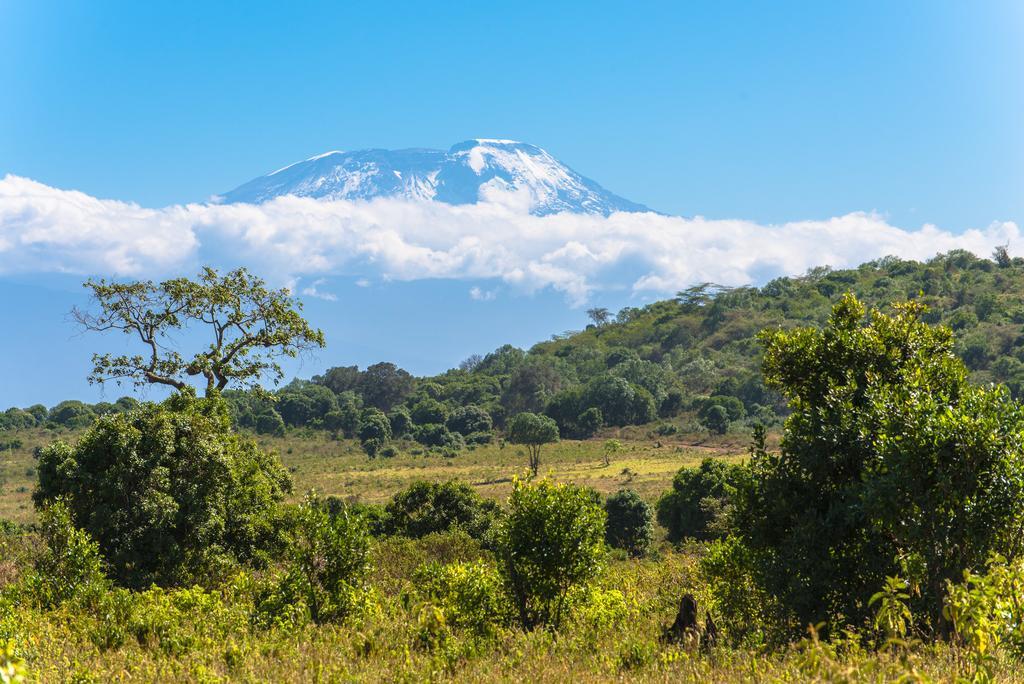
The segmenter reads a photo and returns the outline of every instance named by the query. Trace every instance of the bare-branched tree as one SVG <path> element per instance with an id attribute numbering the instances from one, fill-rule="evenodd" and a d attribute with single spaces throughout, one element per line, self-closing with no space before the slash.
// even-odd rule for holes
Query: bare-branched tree
<path id="1" fill-rule="evenodd" d="M 138 340 L 146 348 L 144 353 L 136 355 L 97 354 L 93 356 L 93 370 L 89 377 L 90 383 L 130 380 L 134 385 L 161 384 L 183 390 L 191 386 L 190 379 L 204 379 L 207 396 L 233 384 L 238 387 L 259 389 L 261 379 L 268 377 L 276 385 L 284 376 L 277 360 L 282 357 L 296 357 L 300 352 L 324 346 L 324 335 L 319 329 L 313 329 L 300 314 L 302 306 L 287 289 L 270 290 L 264 281 L 240 267 L 223 275 L 206 266 L 195 280 L 180 277 L 156 284 L 150 281 L 119 283 L 91 279 L 83 285 L 92 292 L 95 307 L 91 310 L 73 309 L 72 316 L 86 331 L 119 331 Z M 172 334 L 205 326 L 211 339 L 208 346 L 187 357 L 174 348 Z"/>

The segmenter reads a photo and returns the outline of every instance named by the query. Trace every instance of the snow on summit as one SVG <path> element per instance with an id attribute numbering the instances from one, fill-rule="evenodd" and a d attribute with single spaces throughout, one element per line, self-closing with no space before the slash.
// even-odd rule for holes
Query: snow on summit
<path id="1" fill-rule="evenodd" d="M 429 200 L 450 204 L 472 204 L 482 201 L 511 201 L 518 205 L 528 204 L 530 214 L 541 215 L 565 212 L 608 215 L 615 212 L 646 212 L 648 208 L 613 194 L 595 182 L 578 174 L 541 148 L 522 142 L 494 139 L 473 139 L 454 145 L 447 151 L 417 148 L 400 150 L 375 149 L 347 152 L 332 151 L 294 163 L 244 184 L 222 196 L 226 203 L 260 203 L 286 194 L 328 200 L 366 200 L 382 197 Z"/>

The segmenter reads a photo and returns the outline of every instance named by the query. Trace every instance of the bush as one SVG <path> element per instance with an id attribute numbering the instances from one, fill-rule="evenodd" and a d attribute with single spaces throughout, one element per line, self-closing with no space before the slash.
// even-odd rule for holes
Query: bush
<path id="1" fill-rule="evenodd" d="M 415 538 L 420 538 L 429 534 L 456 529 L 463 530 L 472 537 L 479 540 L 489 540 L 492 527 L 501 511 L 496 502 L 481 497 L 467 484 L 454 481 L 439 483 L 421 481 L 414 483 L 404 490 L 397 493 L 385 507 L 385 530 L 389 533 Z"/>
<path id="2" fill-rule="evenodd" d="M 608 498 L 605 503 L 606 521 L 605 541 L 613 548 L 623 549 L 633 556 L 642 556 L 646 554 L 653 538 L 652 509 L 634 490 L 621 490 Z"/>
<path id="3" fill-rule="evenodd" d="M 105 589 L 106 579 L 102 570 L 102 560 L 97 543 L 91 539 L 88 533 L 75 527 L 66 503 L 58 500 L 40 511 L 40 535 L 44 545 L 41 553 L 35 562 L 35 572 L 28 577 L 31 592 L 38 603 L 46 609 L 68 601 L 85 599 Z"/>
<path id="4" fill-rule="evenodd" d="M 446 624 L 457 629 L 466 629 L 478 636 L 489 636 L 498 628 L 509 623 L 512 618 L 511 607 L 504 593 L 501 577 L 494 566 L 481 560 L 443 564 L 434 561 L 422 566 L 415 572 L 413 580 L 419 594 L 442 611 Z"/>
<path id="5" fill-rule="evenodd" d="M 685 467 L 679 470 L 673 479 L 672 489 L 661 496 L 656 505 L 658 523 L 667 529 L 669 542 L 677 543 L 688 537 L 704 541 L 723 535 L 722 517 L 744 476 L 744 466 L 728 464 L 715 458 L 705 458 L 698 468 Z"/>
<path id="6" fill-rule="evenodd" d="M 309 494 L 302 504 L 292 510 L 288 518 L 287 571 L 273 592 L 261 598 L 258 611 L 263 617 L 287 607 L 308 612 L 308 618 L 317 624 L 341 621 L 350 615 L 365 588 L 364 583 L 369 567 L 368 561 L 370 536 L 364 519 L 343 509 L 336 515 L 331 515 L 315 494 Z"/>
<path id="7" fill-rule="evenodd" d="M 538 626 L 559 627 L 567 612 L 570 592 L 585 589 L 602 570 L 605 556 L 604 535 L 605 515 L 592 490 L 571 485 L 557 484 L 544 480 L 536 484 L 527 484 L 516 480 L 509 501 L 509 512 L 499 528 L 498 550 L 503 578 L 522 628 L 531 630 Z"/>
<path id="8" fill-rule="evenodd" d="M 227 408 L 223 401 L 178 395 L 160 405 L 148 404 L 133 413 L 104 416 L 73 446 L 60 441 L 41 451 L 34 500 L 41 507 L 63 497 L 74 523 L 95 538 L 115 580 L 132 588 L 208 581 L 233 562 L 261 562 L 275 539 L 275 519 L 278 503 L 290 488 L 289 477 L 276 458 L 261 451 L 255 443 L 232 432 Z"/>
<path id="9" fill-rule="evenodd" d="M 710 406 L 705 410 L 700 413 L 699 420 L 702 426 L 710 432 L 715 434 L 724 435 L 728 430 L 730 421 L 727 409 L 720 405 L 716 404 Z"/>
<path id="10" fill-rule="evenodd" d="M 417 425 L 445 424 L 448 418 L 448 409 L 441 403 L 435 399 L 428 397 L 418 402 L 412 409 L 411 414 L 412 421 Z"/>
<path id="11" fill-rule="evenodd" d="M 360 424 L 358 435 L 364 450 L 371 458 L 390 440 L 392 435 L 390 422 L 385 414 L 379 409 L 371 407 L 364 410 L 360 418 Z"/>

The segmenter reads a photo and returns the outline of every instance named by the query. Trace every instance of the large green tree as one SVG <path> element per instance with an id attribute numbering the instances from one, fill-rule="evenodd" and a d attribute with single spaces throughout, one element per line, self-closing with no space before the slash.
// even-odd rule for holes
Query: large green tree
<path id="1" fill-rule="evenodd" d="M 147 404 L 132 412 L 103 416 L 73 445 L 58 441 L 40 452 L 35 502 L 42 507 L 60 499 L 66 504 L 75 525 L 89 533 L 98 543 L 114 578 L 126 586 L 172 585 L 206 581 L 236 562 L 262 562 L 275 541 L 276 507 L 290 487 L 290 477 L 274 456 L 261 451 L 256 443 L 232 431 L 228 412 L 223 399 L 199 399 L 182 392 L 160 405 Z"/>
<path id="2" fill-rule="evenodd" d="M 763 332 L 765 380 L 787 397 L 791 411 L 777 455 L 758 447 L 752 459 L 752 484 L 740 501 L 738 529 L 758 560 L 759 578 L 790 612 L 795 630 L 820 620 L 861 622 L 869 614 L 868 601 L 887 575 L 903 575 L 920 594 L 919 611 L 939 627 L 946 581 L 959 579 L 966 568 L 980 568 L 994 551 L 1012 557 L 1020 553 L 1024 520 L 1024 414 L 1003 387 L 969 385 L 965 366 L 954 356 L 952 331 L 922 323 L 923 306 L 915 303 L 897 304 L 892 315 L 866 309 L 854 296 L 846 295 L 836 304 L 826 327 Z"/>

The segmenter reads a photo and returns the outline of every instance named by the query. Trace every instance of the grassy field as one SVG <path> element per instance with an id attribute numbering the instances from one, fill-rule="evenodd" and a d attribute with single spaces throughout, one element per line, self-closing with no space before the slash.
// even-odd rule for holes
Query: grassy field
<path id="1" fill-rule="evenodd" d="M 427 452 L 415 442 L 396 442 L 399 453 L 395 457 L 369 459 L 354 440 L 338 440 L 321 431 L 302 431 L 280 438 L 258 437 L 262 447 L 276 452 L 291 472 L 294 483 L 293 499 L 298 500 L 310 489 L 352 501 L 379 504 L 416 480 L 444 481 L 455 478 L 469 483 L 483 495 L 501 501 L 508 495 L 513 477 L 527 473 L 527 459 L 524 447 L 496 443 L 468 449 L 451 458 Z M 607 432 L 599 438 L 583 441 L 568 440 L 543 447 L 540 473 L 559 481 L 586 485 L 606 494 L 628 486 L 652 502 L 670 486 L 673 475 L 683 466 L 693 466 L 710 456 L 735 460 L 745 457 L 746 447 L 742 434 L 713 439 L 697 436 L 650 439 L 639 428 L 620 432 Z M 36 481 L 34 449 L 60 439 L 75 441 L 77 433 L 45 430 L 27 430 L 9 434 L 23 443 L 17 450 L 0 452 L 0 518 L 22 523 L 33 520 L 31 493 Z M 623 448 L 610 456 L 610 463 L 605 465 L 605 440 L 618 438 Z"/>

